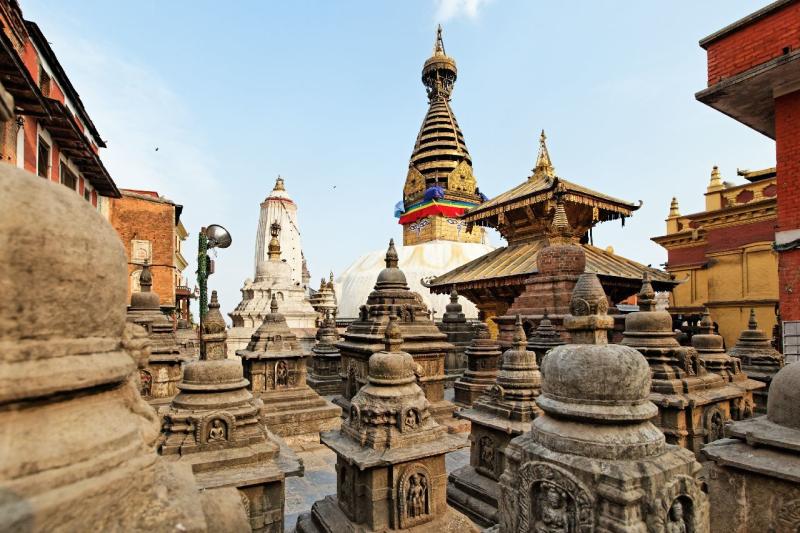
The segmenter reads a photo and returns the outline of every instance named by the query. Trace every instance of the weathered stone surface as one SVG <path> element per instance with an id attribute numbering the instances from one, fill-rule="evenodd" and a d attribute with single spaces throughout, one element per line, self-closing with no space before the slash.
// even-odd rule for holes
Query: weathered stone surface
<path id="1" fill-rule="evenodd" d="M 476 399 L 493 385 L 497 376 L 497 363 L 502 353 L 499 346 L 495 340 L 491 339 L 487 324 L 480 322 L 475 325 L 475 336 L 470 345 L 465 351 L 467 359 L 467 366 L 463 376 L 457 379 L 454 385 L 454 403 L 460 407 L 470 407 Z"/>
<path id="2" fill-rule="evenodd" d="M 306 382 L 306 354 L 302 351 L 294 334 L 289 328 L 283 315 L 279 313 L 277 299 L 273 293 L 270 311 L 259 328 L 253 333 L 247 349 L 236 351 L 241 358 L 244 369 L 244 376 L 249 382 L 250 391 L 264 402 L 263 411 L 268 429 L 282 437 L 291 437 L 290 444 L 302 441 L 309 443 L 318 442 L 318 433 L 339 427 L 341 411 L 310 388 Z"/>
<path id="3" fill-rule="evenodd" d="M 465 350 L 470 344 L 474 336 L 474 330 L 467 321 L 456 292 L 454 288 L 450 295 L 450 302 L 447 306 L 441 321 L 437 325 L 440 331 L 447 335 L 447 340 L 455 347 L 446 354 L 445 361 L 446 387 L 452 387 L 455 380 L 464 373 L 466 366 Z"/>
<path id="4" fill-rule="evenodd" d="M 316 337 L 317 341 L 312 350 L 313 354 L 307 380 L 308 385 L 321 395 L 335 395 L 340 393 L 342 385 L 340 374 L 341 354 L 336 344 L 340 340 L 336 327 L 335 319 L 330 310 L 327 310 L 325 318 L 318 330 Z"/>
<path id="5" fill-rule="evenodd" d="M 530 427 L 530 422 L 541 413 L 535 401 L 541 391 L 541 376 L 536 360 L 536 353 L 526 349 L 526 340 L 521 319 L 518 315 L 513 347 L 503 354 L 496 382 L 491 389 L 477 400 L 472 408 L 457 414 L 471 422 L 470 440 L 471 444 L 470 464 L 451 473 L 448 482 L 448 503 L 482 526 L 489 526 L 497 522 L 498 492 L 497 481 L 506 468 L 505 450 L 511 440 L 520 435 Z"/>
<path id="6" fill-rule="evenodd" d="M 726 425 L 726 438 L 714 442 L 704 447 L 702 453 L 707 459 L 709 497 L 712 507 L 712 532 L 733 533 L 754 531 L 793 532 L 800 530 L 800 364 L 790 364 L 779 371 L 772 380 L 766 415 Z"/>
<path id="7" fill-rule="evenodd" d="M 283 533 L 284 476 L 302 474 L 302 466 L 294 454 L 267 430 L 262 412 L 263 404 L 247 390 L 248 382 L 244 379 L 241 361 L 226 358 L 224 319 L 220 313 L 217 292 L 213 290 L 208 313 L 203 325 L 204 353 L 201 358 L 186 365 L 183 379 L 178 386 L 180 392 L 173 400 L 165 414 L 165 421 L 159 451 L 166 459 L 191 466 L 198 484 L 203 489 L 215 489 L 223 487 L 236 487 L 249 519 L 249 528 L 256 532 Z"/>
<path id="8" fill-rule="evenodd" d="M 676 531 L 708 532 L 708 501 L 697 475 L 701 468 L 690 451 L 665 443 L 664 435 L 650 421 L 659 411 L 649 400 L 651 372 L 646 359 L 635 350 L 625 346 L 607 344 L 605 335 L 590 335 L 593 327 L 612 328 L 614 323 L 605 313 L 606 301 L 598 281 L 585 279 L 596 274 L 583 274 L 576 285 L 590 290 L 581 293 L 576 289 L 571 305 L 573 314 L 565 319 L 565 326 L 571 330 L 572 338 L 581 338 L 592 344 L 569 344 L 552 349 L 542 362 L 542 391 L 536 402 L 544 413 L 534 419 L 530 431 L 512 440 L 506 449 L 507 467 L 500 479 L 500 531 L 506 533 L 528 532 L 615 531 Z"/>
<path id="9" fill-rule="evenodd" d="M 759 329 L 755 314 L 755 309 L 751 309 L 748 328 L 742 331 L 736 345 L 728 351 L 729 355 L 740 360 L 742 369 L 749 378 L 765 383 L 765 387 L 753 391 L 756 414 L 766 414 L 768 391 L 773 377 L 784 365 L 784 356 L 773 347 L 763 330 Z"/>
<path id="10" fill-rule="evenodd" d="M 640 311 L 626 315 L 626 328 L 622 344 L 636 349 L 643 354 L 648 361 L 652 372 L 652 382 L 650 400 L 659 407 L 658 419 L 654 421 L 664 433 L 668 443 L 682 446 L 698 454 L 702 445 L 723 437 L 724 423 L 749 416 L 753 413 L 752 393 L 718 374 L 707 370 L 703 361 L 695 348 L 680 346 L 676 339 L 669 313 L 655 310 L 654 292 L 646 276 L 638 298 Z"/>
<path id="11" fill-rule="evenodd" d="M 126 323 L 127 269 L 124 251 L 115 231 L 91 205 L 64 187 L 7 165 L 0 165 L 0 305 L 0 514 L 6 531 L 175 531 L 178 524 L 185 531 L 209 531 L 211 522 L 221 530 L 232 530 L 243 523 L 244 515 L 240 502 L 231 510 L 229 498 L 218 503 L 226 511 L 215 522 L 207 519 L 190 469 L 165 463 L 153 450 L 160 426 L 154 411 L 139 395 L 138 369 L 148 362 L 150 341 L 141 326 Z"/>
<path id="12" fill-rule="evenodd" d="M 183 351 L 179 345 L 171 322 L 160 310 L 159 296 L 151 291 L 152 279 L 149 264 L 144 264 L 139 280 L 142 291 L 131 293 L 131 305 L 128 307 L 127 320 L 145 328 L 151 341 L 151 352 L 145 368 L 141 369 L 139 378 L 141 386 L 140 393 L 145 400 L 155 407 L 166 405 L 177 393 L 177 385 L 182 375 L 182 365 L 192 358 Z"/>
<path id="13" fill-rule="evenodd" d="M 416 369 L 418 365 L 410 354 L 402 351 L 403 340 L 397 317 L 393 315 L 385 331 L 385 350 L 372 354 L 369 360 L 368 382 L 351 400 L 348 415 L 340 431 L 324 433 L 321 440 L 337 454 L 337 494 L 315 503 L 311 511 L 298 517 L 297 532 L 304 533 L 338 531 L 398 531 L 429 532 L 450 531 L 477 532 L 476 528 L 463 516 L 448 506 L 446 500 L 447 475 L 444 454 L 461 447 L 461 440 L 436 422 L 429 409 L 430 404 L 417 382 Z"/>
<path id="14" fill-rule="evenodd" d="M 391 316 L 397 317 L 399 326 L 404 336 L 406 351 L 411 354 L 418 365 L 417 370 L 418 383 L 431 403 L 430 409 L 437 421 L 456 433 L 469 431 L 468 424 L 453 418 L 455 406 L 444 398 L 445 371 L 444 367 L 445 355 L 454 348 L 448 341 L 446 335 L 439 331 L 431 319 L 430 313 L 419 295 L 409 289 L 405 275 L 398 267 L 398 255 L 391 240 L 385 259 L 386 267 L 378 276 L 375 286 L 366 303 L 361 308 L 360 317 L 349 326 L 337 346 L 341 351 L 341 375 L 343 383 L 342 394 L 333 401 L 348 413 L 350 400 L 366 382 L 369 357 L 383 348 L 383 337 Z"/>

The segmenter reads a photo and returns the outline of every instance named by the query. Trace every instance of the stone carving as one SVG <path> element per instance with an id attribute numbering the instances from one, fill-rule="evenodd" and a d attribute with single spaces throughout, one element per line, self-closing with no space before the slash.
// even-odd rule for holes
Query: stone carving
<path id="1" fill-rule="evenodd" d="M 572 532 L 590 531 L 594 523 L 593 499 L 586 488 L 566 471 L 545 463 L 532 462 L 524 465 L 519 473 L 522 484 L 519 490 L 519 504 L 522 511 L 519 524 L 520 531 L 533 531 L 537 533 Z M 529 527 L 532 521 L 533 528 Z"/>
<path id="2" fill-rule="evenodd" d="M 665 533 L 687 533 L 687 527 L 684 514 L 684 508 L 681 499 L 676 499 L 672 504 L 669 511 L 669 515 L 665 530 Z"/>
<path id="3" fill-rule="evenodd" d="M 227 440 L 227 428 L 226 424 L 223 420 L 218 418 L 213 420 L 209 429 L 208 436 L 208 442 L 222 442 Z"/>
<path id="4" fill-rule="evenodd" d="M 152 394 L 152 376 L 149 371 L 143 370 L 139 370 L 140 388 L 140 393 L 142 397 L 146 398 L 150 398 Z"/>
<path id="5" fill-rule="evenodd" d="M 748 324 L 748 328 L 742 331 L 735 346 L 729 351 L 729 355 L 741 363 L 741 369 L 750 378 L 764 383 L 766 387 L 762 389 L 754 390 L 753 394 L 756 414 L 765 414 L 767 409 L 768 390 L 774 376 L 784 365 L 784 356 L 774 348 L 764 331 L 759 329 L 754 308 L 751 309 Z"/>
<path id="6" fill-rule="evenodd" d="M 402 427 L 402 431 L 411 431 L 417 428 L 419 424 L 419 415 L 415 409 L 411 408 L 404 413 Z"/>
<path id="7" fill-rule="evenodd" d="M 275 376 L 275 388 L 288 387 L 288 370 L 287 365 L 285 360 L 281 360 L 276 363 Z"/>
<path id="8" fill-rule="evenodd" d="M 476 331 L 467 321 L 461 305 L 457 291 L 453 289 L 450 295 L 450 302 L 446 305 L 446 309 L 441 321 L 437 325 L 440 331 L 447 335 L 447 340 L 455 347 L 445 355 L 445 372 L 448 380 L 446 385 L 448 388 L 454 386 L 454 382 L 464 374 L 466 369 L 466 349 L 470 346 Z M 455 403 L 459 405 L 459 398 L 455 398 Z"/>
<path id="9" fill-rule="evenodd" d="M 495 443 L 491 436 L 482 436 L 479 441 L 479 464 L 481 467 L 493 472 L 495 471 Z"/>
<path id="10" fill-rule="evenodd" d="M 320 395 L 326 395 L 341 394 L 342 380 L 340 375 L 341 365 L 341 354 L 335 343 L 339 342 L 339 337 L 336 326 L 335 315 L 327 309 L 316 335 L 316 343 L 312 349 L 313 356 L 311 360 L 311 365 L 307 379 L 307 383 Z"/>
<path id="11" fill-rule="evenodd" d="M 475 400 L 493 384 L 497 375 L 497 364 L 502 353 L 496 341 L 491 338 L 486 323 L 478 322 L 474 327 L 474 336 L 470 344 L 465 348 L 464 353 L 467 359 L 466 367 L 462 376 L 456 379 L 454 386 L 454 403 L 461 407 L 471 407 Z"/>
<path id="12" fill-rule="evenodd" d="M 706 442 L 711 442 L 720 439 L 724 437 L 724 433 L 725 415 L 720 408 L 716 407 L 705 412 L 705 426 L 707 433 Z"/>
<path id="13" fill-rule="evenodd" d="M 788 502 L 781 507 L 776 520 L 779 527 L 775 528 L 779 533 L 788 532 L 796 532 L 800 530 L 800 499 L 796 499 Z"/>
<path id="14" fill-rule="evenodd" d="M 568 533 L 574 530 L 574 524 L 575 520 L 574 516 L 567 507 L 566 497 L 559 488 L 549 483 L 542 483 L 534 501 L 534 522 L 533 531 L 536 533 Z"/>
<path id="15" fill-rule="evenodd" d="M 399 481 L 398 492 L 400 496 L 398 504 L 398 514 L 401 528 L 409 528 L 419 523 L 430 519 L 433 512 L 431 508 L 431 499 L 429 493 L 429 483 L 430 475 L 426 467 L 421 464 L 414 464 L 406 469 Z"/>

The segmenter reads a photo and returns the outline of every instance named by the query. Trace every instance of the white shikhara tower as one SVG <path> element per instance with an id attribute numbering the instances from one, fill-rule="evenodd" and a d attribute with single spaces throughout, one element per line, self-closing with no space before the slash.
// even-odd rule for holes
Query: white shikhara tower
<path id="1" fill-rule="evenodd" d="M 279 177 L 269 196 L 262 202 L 256 239 L 255 268 L 255 279 L 246 279 L 242 289 L 242 300 L 229 315 L 233 323 L 227 342 L 228 356 L 233 357 L 236 351 L 246 347 L 254 331 L 259 327 L 270 312 L 270 303 L 274 294 L 288 325 L 297 336 L 303 347 L 310 349 L 315 339 L 315 322 L 317 314 L 308 300 L 304 277 L 304 266 L 297 217 L 297 206 L 286 192 L 283 179 Z"/>

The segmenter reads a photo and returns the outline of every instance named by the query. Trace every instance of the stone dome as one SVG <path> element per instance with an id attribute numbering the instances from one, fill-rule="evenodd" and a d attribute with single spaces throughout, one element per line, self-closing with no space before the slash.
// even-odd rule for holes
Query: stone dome
<path id="1" fill-rule="evenodd" d="M 241 387 L 244 380 L 243 373 L 243 367 L 239 361 L 230 359 L 224 359 L 220 360 L 198 360 L 188 363 L 184 368 L 183 381 L 177 385 L 180 390 L 195 390 L 198 385 L 204 385 L 209 384 L 222 385 L 229 384 L 234 388 Z"/>
<path id="2" fill-rule="evenodd" d="M 700 333 L 693 335 L 691 339 L 691 343 L 694 348 L 700 352 L 724 352 L 724 340 L 721 335 L 715 334 L 713 321 L 711 319 L 709 311 L 706 309 L 699 324 L 699 329 Z"/>
<path id="3" fill-rule="evenodd" d="M 650 419 L 657 414 L 657 407 L 649 401 L 651 379 L 649 366 L 645 358 L 636 350 L 622 345 L 564 345 L 553 348 L 543 360 L 541 365 L 542 383 L 542 395 L 538 400 L 539 406 L 549 414 L 565 417 L 587 418 L 599 421 L 637 421 Z"/>
<path id="4" fill-rule="evenodd" d="M 800 429 L 800 364 L 794 363 L 785 366 L 775 375 L 770 385 L 767 406 L 767 418 L 777 424 L 795 429 Z"/>
<path id="5" fill-rule="evenodd" d="M 74 192 L 18 169 L 3 164 L 0 186 L 0 260 L 4 267 L 0 282 L 0 341 L 31 341 L 104 338 L 121 339 L 126 317 L 128 270 L 124 249 L 115 231 L 99 212 Z M 5 350 L 0 359 L 15 358 L 14 354 Z M 106 369 L 113 364 L 105 359 Z M 59 368 L 67 374 L 71 375 L 67 369 Z M 69 349 L 75 353 L 78 346 Z M 34 268 L 36 264 L 47 268 Z"/>
<path id="6" fill-rule="evenodd" d="M 637 295 L 639 311 L 628 314 L 625 318 L 625 329 L 622 344 L 638 346 L 657 346 L 661 348 L 676 348 L 680 346 L 672 327 L 672 316 L 666 311 L 655 311 L 655 293 L 649 280 L 649 274 L 645 271 L 642 288 Z"/>
<path id="7" fill-rule="evenodd" d="M 398 268 L 399 258 L 394 244 L 394 240 L 390 239 L 389 247 L 386 253 L 385 260 L 386 267 L 378 275 L 376 284 L 376 288 L 389 288 L 393 287 L 400 288 L 407 288 L 407 282 L 405 274 Z"/>
<path id="8" fill-rule="evenodd" d="M 377 352 L 370 357 L 368 363 L 368 376 L 370 383 L 384 385 L 400 385 L 416 381 L 415 371 L 417 364 L 411 355 L 402 351 L 402 335 L 398 325 L 396 316 L 392 316 L 388 327 L 385 333 L 385 340 L 386 344 L 385 351 Z"/>

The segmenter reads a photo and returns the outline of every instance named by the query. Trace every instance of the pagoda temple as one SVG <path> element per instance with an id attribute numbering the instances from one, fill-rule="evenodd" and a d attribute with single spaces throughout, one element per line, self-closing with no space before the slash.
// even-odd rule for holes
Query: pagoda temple
<path id="1" fill-rule="evenodd" d="M 561 332 L 563 319 L 569 311 L 571 293 L 579 275 L 585 271 L 597 274 L 610 301 L 619 302 L 637 292 L 643 272 L 648 271 L 657 290 L 670 290 L 674 284 L 669 275 L 597 247 L 591 245 L 591 230 L 598 223 L 629 218 L 640 206 L 598 192 L 558 177 L 550 159 L 545 135 L 542 131 L 536 165 L 531 175 L 521 184 L 467 211 L 461 219 L 467 226 L 467 232 L 481 230 L 482 226 L 496 228 L 509 244 L 426 282 L 433 293 L 448 294 L 453 288 L 471 301 L 482 311 L 484 319 L 493 318 L 500 330 L 499 337 L 502 347 L 511 346 L 516 313 L 522 315 L 524 320 L 538 322 L 546 312 L 553 323 Z M 558 252 L 552 250 L 542 253 L 549 247 L 558 247 Z"/>
<path id="2" fill-rule="evenodd" d="M 242 300 L 230 314 L 233 326 L 228 333 L 228 356 L 234 358 L 236 351 L 246 347 L 252 334 L 262 323 L 269 312 L 271 299 L 276 295 L 288 325 L 306 350 L 313 347 L 318 314 L 309 302 L 306 289 L 307 273 L 300 245 L 300 235 L 297 223 L 297 207 L 285 190 L 284 180 L 279 177 L 270 195 L 262 202 L 256 242 L 255 280 L 247 279 L 241 289 Z"/>
<path id="3" fill-rule="evenodd" d="M 422 82 L 426 89 L 428 98 L 428 109 L 418 134 L 410 159 L 403 191 L 403 199 L 395 206 L 395 214 L 403 228 L 403 246 L 397 248 L 399 265 L 407 275 L 411 289 L 420 294 L 426 306 L 441 317 L 448 302 L 449 289 L 443 296 L 432 295 L 419 280 L 440 275 L 490 252 L 494 248 L 484 242 L 483 230 L 479 227 L 469 233 L 459 216 L 485 199 L 478 189 L 472 166 L 472 159 L 450 104 L 457 75 L 456 61 L 445 52 L 441 26 L 437 31 L 432 55 L 425 63 L 422 70 Z M 339 317 L 356 318 L 360 306 L 367 298 L 372 284 L 383 267 L 384 252 L 380 250 L 362 256 L 343 272 L 337 283 L 337 292 L 339 296 Z M 467 318 L 477 318 L 477 309 L 469 302 L 465 302 L 463 311 Z"/>

